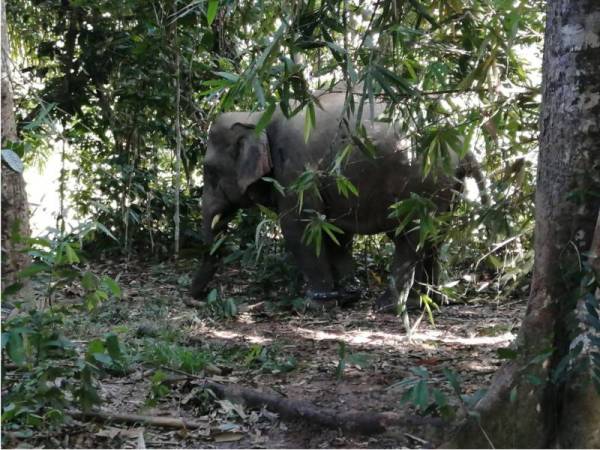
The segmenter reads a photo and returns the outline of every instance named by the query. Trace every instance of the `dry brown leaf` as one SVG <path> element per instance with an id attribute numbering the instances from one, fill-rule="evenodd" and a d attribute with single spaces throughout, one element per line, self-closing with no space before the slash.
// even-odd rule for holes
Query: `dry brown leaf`
<path id="1" fill-rule="evenodd" d="M 115 427 L 108 427 L 103 429 L 96 433 L 96 436 L 110 438 L 108 439 L 113 439 L 123 431 L 122 429 Z"/>

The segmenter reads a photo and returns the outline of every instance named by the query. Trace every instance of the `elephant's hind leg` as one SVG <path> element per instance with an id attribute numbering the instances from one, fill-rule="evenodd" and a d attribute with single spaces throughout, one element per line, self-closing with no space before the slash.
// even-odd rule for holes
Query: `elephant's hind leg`
<path id="1" fill-rule="evenodd" d="M 334 278 L 335 288 L 339 293 L 340 303 L 350 303 L 360 299 L 360 291 L 357 280 L 354 275 L 354 261 L 352 253 L 353 234 L 348 231 L 343 234 L 337 236 L 339 245 L 327 238 L 327 248 Z"/>
<path id="2" fill-rule="evenodd" d="M 441 300 L 441 297 L 429 288 L 438 284 L 440 267 L 437 258 L 437 251 L 434 247 L 426 245 L 426 248 L 420 253 L 419 262 L 416 268 L 415 275 L 415 285 L 413 291 L 426 292 L 428 293 L 429 297 L 436 301 Z"/>
<path id="3" fill-rule="evenodd" d="M 395 251 L 391 269 L 389 286 L 386 290 L 376 301 L 375 307 L 378 312 L 396 312 L 399 307 L 406 307 L 410 308 L 416 306 L 411 300 L 410 294 L 415 280 L 415 273 L 420 267 L 419 254 L 416 249 L 417 236 L 414 232 L 398 236 L 390 236 L 395 245 Z"/>

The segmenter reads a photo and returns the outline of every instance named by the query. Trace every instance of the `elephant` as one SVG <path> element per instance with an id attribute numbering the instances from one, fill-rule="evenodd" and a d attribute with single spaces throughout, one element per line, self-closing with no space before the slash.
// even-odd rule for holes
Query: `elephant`
<path id="1" fill-rule="evenodd" d="M 281 111 L 276 110 L 267 126 L 257 134 L 255 129 L 262 114 L 257 112 L 231 112 L 220 115 L 211 126 L 203 167 L 204 187 L 202 198 L 202 234 L 206 245 L 210 246 L 236 210 L 262 204 L 277 211 L 286 247 L 292 253 L 306 284 L 305 298 L 312 304 L 327 306 L 353 297 L 353 289 L 346 288 L 353 275 L 352 241 L 355 234 L 387 233 L 395 244 L 389 287 L 375 304 L 380 310 L 390 309 L 398 299 L 405 301 L 415 280 L 434 282 L 435 249 L 430 247 L 417 251 L 418 229 L 395 234 L 399 221 L 390 217 L 390 205 L 407 198 L 413 193 L 429 197 L 440 211 L 449 210 L 455 192 L 460 189 L 464 176 L 473 176 L 482 187 L 483 178 L 476 160 L 470 152 L 462 159 L 453 154 L 454 176 L 443 173 L 423 177 L 422 159 L 411 147 L 409 139 L 402 139 L 394 125 L 374 120 L 387 106 L 383 103 L 366 104 L 364 110 L 372 113 L 359 120 L 376 154 L 370 156 L 356 137 L 356 118 L 348 113 L 346 93 L 325 93 L 319 96 L 315 113 L 315 127 L 305 140 L 305 118 L 302 113 L 287 119 Z M 320 254 L 302 240 L 306 225 L 316 213 L 343 232 L 336 234 L 337 244 L 324 233 Z M 219 256 L 207 255 L 193 278 L 191 295 L 198 298 L 205 294 L 207 285 L 217 269 Z M 308 169 L 318 174 L 318 189 L 304 192 L 300 209 L 298 193 L 289 188 Z M 337 161 L 340 171 L 357 189 L 357 194 L 342 195 L 330 170 Z M 339 153 L 347 149 L 347 156 L 341 164 Z M 275 189 L 273 179 L 285 189 Z"/>

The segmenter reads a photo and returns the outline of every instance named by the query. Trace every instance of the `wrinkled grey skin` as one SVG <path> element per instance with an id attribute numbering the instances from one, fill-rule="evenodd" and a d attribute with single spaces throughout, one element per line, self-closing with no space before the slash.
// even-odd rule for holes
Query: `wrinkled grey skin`
<path id="1" fill-rule="evenodd" d="M 350 194 L 347 199 L 339 193 L 334 177 L 327 175 L 338 152 L 352 142 L 348 132 L 339 125 L 344 109 L 345 94 L 323 94 L 319 99 L 320 107 L 316 107 L 316 126 L 306 144 L 304 137 L 304 113 L 288 119 L 277 111 L 267 127 L 258 137 L 253 129 L 261 113 L 227 113 L 220 116 L 212 126 L 204 164 L 203 223 L 203 237 L 207 245 L 211 246 L 215 235 L 237 209 L 262 204 L 278 210 L 286 246 L 293 255 L 305 279 L 308 297 L 317 298 L 334 298 L 342 292 L 353 271 L 351 250 L 353 234 L 373 234 L 385 232 L 393 239 L 396 249 L 392 266 L 390 287 L 377 303 L 378 308 L 388 308 L 399 299 L 405 301 L 415 278 L 419 281 L 434 282 L 432 248 L 416 252 L 418 230 L 394 236 L 398 221 L 388 218 L 391 204 L 409 197 L 411 192 L 430 197 L 441 211 L 449 209 L 454 189 L 460 190 L 462 177 L 473 173 L 475 161 L 471 154 L 460 163 L 456 157 L 456 178 L 441 174 L 423 179 L 421 165 L 408 143 L 401 140 L 389 124 L 365 118 L 372 109 L 366 104 L 362 122 L 377 150 L 377 156 L 372 160 L 355 146 L 342 172 L 358 189 L 359 197 Z M 319 211 L 344 232 L 339 238 L 340 246 L 325 238 L 320 256 L 316 255 L 314 248 L 302 242 L 303 233 L 311 214 L 309 210 Z M 298 197 L 286 189 L 286 195 L 281 195 L 267 182 L 260 178 L 267 176 L 273 178 L 286 188 L 308 168 L 317 169 L 323 176 L 320 180 L 320 197 L 305 192 L 302 214 L 298 210 Z M 206 256 L 192 283 L 191 294 L 196 297 L 202 296 L 216 269 L 217 256 Z M 223 217 L 212 230 L 211 226 L 217 213 Z M 378 115 L 385 107 L 379 103 L 372 108 Z"/>

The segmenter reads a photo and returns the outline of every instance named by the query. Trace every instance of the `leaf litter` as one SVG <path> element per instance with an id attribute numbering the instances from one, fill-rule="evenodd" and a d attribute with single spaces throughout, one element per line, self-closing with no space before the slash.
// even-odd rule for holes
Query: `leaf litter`
<path id="1" fill-rule="evenodd" d="M 341 413 L 350 411 L 397 412 L 407 416 L 416 414 L 415 406 L 402 401 L 403 393 L 397 385 L 413 376 L 415 368 L 426 370 L 428 379 L 415 390 L 415 398 L 424 397 L 427 386 L 439 388 L 451 397 L 451 388 L 445 386 L 444 369 L 450 369 L 460 376 L 462 392 L 468 395 L 486 387 L 495 371 L 503 363 L 497 351 L 510 345 L 517 332 L 525 305 L 524 300 L 504 303 L 481 298 L 468 304 L 445 305 L 435 318 L 435 326 L 422 320 L 409 340 L 398 317 L 374 314 L 370 308 L 378 292 L 371 292 L 350 308 L 306 314 L 283 308 L 278 301 L 282 293 L 272 289 L 254 297 L 247 292 L 260 292 L 259 288 L 252 289 L 252 274 L 232 266 L 219 275 L 214 283 L 222 297 L 233 297 L 238 304 L 237 315 L 224 317 L 209 311 L 205 302 L 190 303 L 187 288 L 189 267 L 175 264 L 147 265 L 113 261 L 100 269 L 106 273 L 119 274 L 124 299 L 107 301 L 88 317 L 80 317 L 74 321 L 70 338 L 86 341 L 112 331 L 117 333 L 131 355 L 130 370 L 126 376 L 105 376 L 100 381 L 104 401 L 101 411 L 181 418 L 200 425 L 194 428 L 171 429 L 149 425 L 129 426 L 115 422 L 88 422 L 78 419 L 63 427 L 62 433 L 51 440 L 54 447 L 159 448 L 393 448 L 404 447 L 417 448 L 442 444 L 443 432 L 423 424 L 389 430 L 379 435 L 363 436 L 325 429 L 303 421 L 283 421 L 275 411 L 249 409 L 234 399 L 220 399 L 204 388 L 201 380 L 183 376 L 175 370 L 194 373 L 222 383 L 230 383 L 313 403 L 319 407 L 335 409 Z M 164 383 L 169 389 L 150 406 L 151 379 L 157 368 L 156 360 L 169 377 Z M 15 444 L 40 445 L 44 435 L 16 439 Z M 411 313 L 411 322 L 418 319 L 420 313 Z M 209 375 L 204 370 L 200 367 L 212 367 Z"/>

